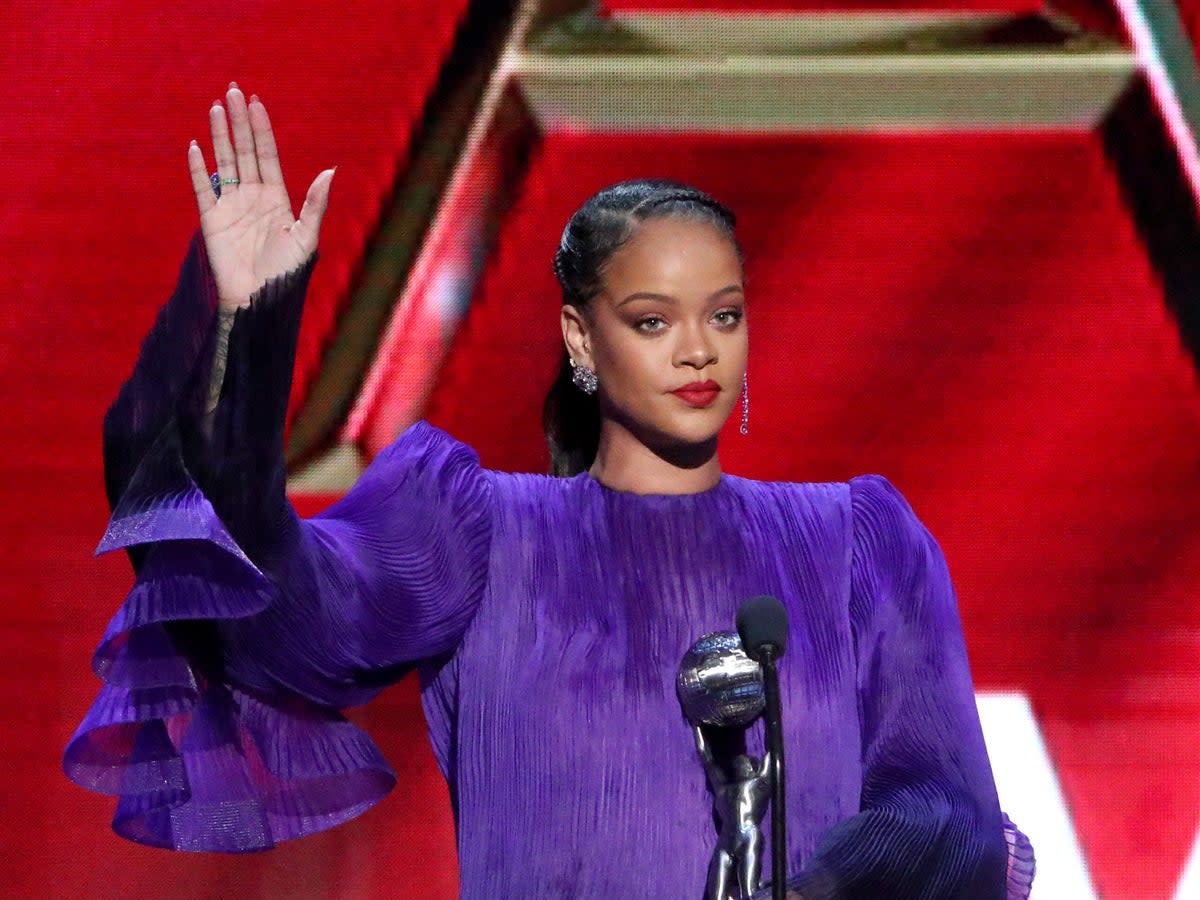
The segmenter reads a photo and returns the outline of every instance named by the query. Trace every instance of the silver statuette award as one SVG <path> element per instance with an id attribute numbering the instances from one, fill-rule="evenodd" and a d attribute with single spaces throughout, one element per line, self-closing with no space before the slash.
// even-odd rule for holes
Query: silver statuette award
<path id="1" fill-rule="evenodd" d="M 692 725 L 699 755 L 704 765 L 720 829 L 708 871 L 706 900 L 744 900 L 760 887 L 764 845 L 760 825 L 767 808 L 770 791 L 770 754 L 759 760 L 745 752 L 744 730 L 766 708 L 761 666 L 745 654 L 737 632 L 723 631 L 704 635 L 685 654 L 678 673 L 677 690 L 685 716 Z"/>

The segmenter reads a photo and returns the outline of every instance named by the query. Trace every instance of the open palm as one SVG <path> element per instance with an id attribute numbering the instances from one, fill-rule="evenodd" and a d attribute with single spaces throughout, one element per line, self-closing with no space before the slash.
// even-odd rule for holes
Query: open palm
<path id="1" fill-rule="evenodd" d="M 226 96 L 232 130 L 232 141 L 224 107 L 216 100 L 209 113 L 216 168 L 221 179 L 238 179 L 238 183 L 222 183 L 219 199 L 214 193 L 201 148 L 194 140 L 188 148 L 188 163 L 208 258 L 223 309 L 247 305 L 250 297 L 270 279 L 300 266 L 317 248 L 320 224 L 327 206 L 333 168 L 322 171 L 311 184 L 298 219 L 293 215 L 268 114 L 262 102 L 252 95 L 249 106 L 237 84 L 232 82 Z"/>

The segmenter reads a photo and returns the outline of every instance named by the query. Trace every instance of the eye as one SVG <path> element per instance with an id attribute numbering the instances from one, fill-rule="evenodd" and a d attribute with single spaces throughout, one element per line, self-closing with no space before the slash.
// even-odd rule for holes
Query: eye
<path id="1" fill-rule="evenodd" d="M 665 321 L 662 317 L 655 315 L 643 317 L 636 322 L 634 328 L 644 333 L 655 333 L 661 331 L 666 325 Z"/>
<path id="2" fill-rule="evenodd" d="M 742 320 L 744 313 L 742 309 L 736 308 L 722 310 L 715 314 L 714 318 L 718 320 L 719 324 L 727 326 L 733 326 Z"/>

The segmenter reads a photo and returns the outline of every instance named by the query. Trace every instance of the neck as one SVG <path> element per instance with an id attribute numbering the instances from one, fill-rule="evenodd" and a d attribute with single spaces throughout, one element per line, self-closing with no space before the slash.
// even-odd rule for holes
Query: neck
<path id="1" fill-rule="evenodd" d="M 698 444 L 675 445 L 669 448 L 652 446 L 612 419 L 602 421 L 596 457 L 588 472 L 593 478 L 611 489 L 639 494 L 666 494 L 673 495 L 697 493 L 711 489 L 719 483 L 721 474 L 716 437 Z"/>

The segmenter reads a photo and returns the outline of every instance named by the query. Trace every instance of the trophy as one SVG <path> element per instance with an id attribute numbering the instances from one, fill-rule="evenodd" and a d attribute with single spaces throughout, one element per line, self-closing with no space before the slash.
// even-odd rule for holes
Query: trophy
<path id="1" fill-rule="evenodd" d="M 740 638 L 735 631 L 719 631 L 705 635 L 693 644 L 681 661 L 677 682 L 677 689 L 684 713 L 693 726 L 744 727 L 760 715 L 766 706 L 761 666 L 744 652 Z"/>
<path id="2" fill-rule="evenodd" d="M 704 635 L 685 654 L 678 673 L 677 690 L 685 716 L 692 726 L 698 752 L 704 765 L 720 827 L 707 875 L 706 900 L 743 900 L 759 888 L 763 856 L 763 840 L 760 824 L 766 811 L 770 790 L 770 753 L 760 760 L 745 752 L 745 728 L 765 710 L 765 696 L 760 664 L 745 654 L 737 632 L 725 631 Z"/>

